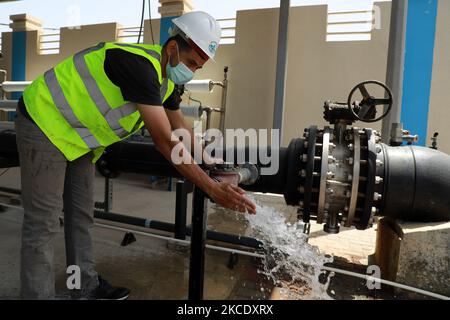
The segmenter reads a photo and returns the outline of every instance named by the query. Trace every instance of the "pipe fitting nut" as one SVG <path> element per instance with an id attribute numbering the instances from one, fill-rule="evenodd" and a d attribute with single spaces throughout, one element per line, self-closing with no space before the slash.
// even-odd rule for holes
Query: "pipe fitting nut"
<path id="1" fill-rule="evenodd" d="M 379 176 L 376 176 L 375 179 L 375 184 L 379 184 L 383 182 L 383 178 Z"/>

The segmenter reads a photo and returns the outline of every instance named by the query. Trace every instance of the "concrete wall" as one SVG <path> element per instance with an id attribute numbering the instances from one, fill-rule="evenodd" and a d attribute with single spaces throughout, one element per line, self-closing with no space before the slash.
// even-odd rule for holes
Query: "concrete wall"
<path id="1" fill-rule="evenodd" d="M 2 36 L 2 50 L 3 56 L 0 60 L 0 69 L 8 71 L 8 75 L 7 76 L 9 80 L 11 75 L 12 55 L 12 34 L 10 33 L 3 33 Z"/>
<path id="2" fill-rule="evenodd" d="M 291 9 L 291 20 L 289 38 L 289 67 L 287 78 L 284 136 L 283 144 L 287 145 L 290 140 L 301 135 L 303 128 L 313 124 L 324 125 L 322 118 L 322 108 L 324 100 L 346 101 L 348 93 L 357 82 L 369 79 L 385 81 L 386 73 L 390 10 L 390 3 L 378 3 L 381 10 L 381 29 L 372 30 L 372 37 L 371 41 L 345 42 L 326 42 L 327 6 L 295 7 Z M 278 30 L 278 8 L 274 9 L 246 10 L 237 12 L 236 31 L 236 44 L 221 45 L 217 55 L 216 63 L 210 62 L 196 75 L 197 79 L 209 78 L 217 80 L 223 79 L 223 66 L 229 66 L 229 89 L 226 120 L 226 128 L 264 128 L 271 129 L 272 125 L 275 83 L 276 54 Z M 450 117 L 450 109 L 445 105 L 450 99 L 448 87 L 450 72 L 450 63 L 449 56 L 450 2 L 441 0 L 439 6 L 433 78 L 430 106 L 429 132 L 440 131 L 439 146 L 443 151 L 450 153 L 450 132 L 444 131 L 446 122 Z M 84 26 L 79 30 L 61 29 L 61 49 L 58 55 L 38 55 L 37 50 L 37 31 L 31 32 L 28 41 L 27 77 L 30 81 L 39 74 L 64 58 L 83 48 L 90 46 L 100 41 L 115 41 L 117 24 L 110 23 L 98 25 Z M 220 88 L 216 88 L 212 94 L 202 94 L 196 93 L 191 96 L 200 99 L 204 105 L 220 106 L 221 94 Z M 3 33 L 5 58 L 1 62 L 9 70 L 8 41 L 9 33 Z M 153 20 L 154 40 L 159 41 L 159 20 Z M 150 42 L 149 25 L 146 21 L 144 36 L 145 42 Z M 218 126 L 218 115 L 213 116 L 213 126 Z M 379 129 L 381 124 L 369 125 Z M 363 127 L 368 125 L 358 124 Z"/>
<path id="3" fill-rule="evenodd" d="M 450 22 L 450 1 L 440 0 L 438 7 L 438 13 L 436 31 L 436 38 L 434 54 L 434 60 L 430 101 L 430 109 L 428 125 L 428 142 L 434 132 L 439 132 L 438 143 L 438 148 L 446 153 L 450 153 L 450 134 L 449 130 L 450 112 Z"/>
<path id="4" fill-rule="evenodd" d="M 350 42 L 326 42 L 327 6 L 296 7 L 291 9 L 291 20 L 289 37 L 288 60 L 289 67 L 287 75 L 286 102 L 284 118 L 284 145 L 288 144 L 291 139 L 303 134 L 303 128 L 313 124 L 326 124 L 322 119 L 322 107 L 325 100 L 346 101 L 349 92 L 357 82 L 369 79 L 376 79 L 384 82 L 386 77 L 387 52 L 390 14 L 390 3 L 381 3 L 381 30 L 372 30 L 372 41 Z M 220 80 L 223 65 L 230 65 L 230 85 L 226 121 L 226 128 L 272 128 L 278 28 L 278 8 L 244 11 L 238 11 L 237 18 L 236 44 L 219 48 L 217 64 L 211 64 L 197 75 L 197 78 L 212 77 Z M 220 90 L 211 96 L 196 94 L 203 102 L 219 105 L 220 100 Z M 380 128 L 378 123 L 373 127 Z"/>

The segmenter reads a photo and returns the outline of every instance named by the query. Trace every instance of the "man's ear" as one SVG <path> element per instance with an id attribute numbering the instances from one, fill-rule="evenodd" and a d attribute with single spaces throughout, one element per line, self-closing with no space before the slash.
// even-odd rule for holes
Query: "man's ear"
<path id="1" fill-rule="evenodd" d="M 177 44 L 175 40 L 172 40 L 168 42 L 165 48 L 165 49 L 167 56 L 174 56 L 172 55 L 176 54 L 176 48 Z"/>

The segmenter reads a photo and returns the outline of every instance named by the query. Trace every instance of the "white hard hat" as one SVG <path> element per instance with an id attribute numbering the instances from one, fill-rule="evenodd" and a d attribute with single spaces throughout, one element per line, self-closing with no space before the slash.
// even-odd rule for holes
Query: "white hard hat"
<path id="1" fill-rule="evenodd" d="M 219 24 L 212 16 L 205 12 L 199 11 L 192 11 L 172 20 L 176 28 L 172 32 L 172 36 L 181 32 L 187 39 L 192 41 L 205 55 L 214 61 L 214 58 L 220 42 L 221 36 L 221 28 Z"/>

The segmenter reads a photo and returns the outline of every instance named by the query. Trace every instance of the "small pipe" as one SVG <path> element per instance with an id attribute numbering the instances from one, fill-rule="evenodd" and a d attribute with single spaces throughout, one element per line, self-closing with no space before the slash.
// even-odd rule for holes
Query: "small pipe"
<path id="1" fill-rule="evenodd" d="M 120 231 L 127 232 L 131 232 L 143 236 L 151 237 L 172 242 L 188 245 L 190 244 L 190 240 L 184 240 L 150 233 L 138 231 L 132 229 L 128 229 L 109 225 L 108 224 L 94 223 L 94 225 L 100 227 Z M 206 248 L 213 250 L 225 252 L 258 258 L 264 258 L 264 256 L 260 254 L 241 250 L 217 246 L 206 244 Z"/>
<path id="2" fill-rule="evenodd" d="M 223 88 L 225 87 L 224 83 L 220 82 L 214 82 L 213 80 L 212 85 L 215 86 L 219 86 Z"/>
<path id="3" fill-rule="evenodd" d="M 31 81 L 5 81 L 1 83 L 2 89 L 3 91 L 8 92 L 15 92 L 24 91 L 26 87 L 31 84 Z"/>
<path id="4" fill-rule="evenodd" d="M 131 225 L 173 233 L 175 232 L 175 225 L 170 223 L 154 220 L 130 216 L 126 216 L 121 214 L 96 210 L 94 212 L 94 217 L 99 219 Z M 207 230 L 207 239 L 224 242 L 232 244 L 244 246 L 257 249 L 261 247 L 261 242 L 249 237 L 232 235 L 210 230 Z M 189 237 L 192 233 L 192 229 L 187 226 L 186 233 Z"/>
<path id="5" fill-rule="evenodd" d="M 0 100 L 0 108 L 6 108 L 17 109 L 18 104 L 18 100 L 8 100 L 3 98 L 1 99 Z M 4 95 L 5 95 L 5 92 L 1 93 Z"/>
<path id="6" fill-rule="evenodd" d="M 145 228 L 149 228 L 172 233 L 175 231 L 175 226 L 172 224 L 158 221 L 150 219 L 138 218 L 140 217 L 127 216 L 115 213 L 110 212 L 106 212 L 98 210 L 94 210 L 94 218 L 115 222 L 120 223 L 132 225 Z"/>
<path id="7" fill-rule="evenodd" d="M 99 210 L 94 210 L 94 218 L 141 227 L 145 228 L 154 229 L 166 232 L 175 233 L 176 229 L 175 224 L 137 217 L 124 215 L 116 213 Z M 261 247 L 261 242 L 249 237 L 233 235 L 210 230 L 207 230 L 207 239 L 212 240 L 219 241 L 231 244 L 246 246 L 246 247 L 258 249 Z M 3 192 L 13 194 L 21 194 L 21 190 L 12 188 L 0 187 L 0 192 Z M 185 228 L 186 235 L 190 236 L 192 232 L 190 226 Z"/>
<path id="8" fill-rule="evenodd" d="M 323 266 L 322 269 L 328 271 L 339 273 L 367 280 L 375 281 L 391 286 L 418 293 L 424 295 L 443 300 L 450 300 L 450 297 L 445 296 L 413 287 L 398 283 L 370 276 L 371 275 L 366 275 L 335 268 Z"/>
<path id="9" fill-rule="evenodd" d="M 221 111 L 219 129 L 224 137 L 223 142 L 225 146 L 225 133 L 224 135 L 225 127 L 226 106 L 227 97 L 228 83 L 228 67 L 224 67 L 224 79 L 222 83 L 222 90 L 221 107 Z"/>
<path id="10" fill-rule="evenodd" d="M 6 187 L 0 187 L 0 192 L 12 194 L 19 195 L 21 194 L 21 190 L 19 189 L 10 188 Z"/>
<path id="11" fill-rule="evenodd" d="M 94 225 L 100 227 L 119 231 L 130 232 L 140 235 L 159 239 L 182 244 L 187 245 L 191 244 L 189 240 L 178 239 L 166 236 L 159 235 L 147 232 L 144 232 L 132 229 L 124 228 L 110 225 L 96 222 Z M 251 257 L 260 258 L 264 258 L 264 255 L 252 252 L 242 250 L 223 247 L 206 244 L 206 248 L 214 250 L 243 255 Z M 2 206 L 13 209 L 17 209 L 23 211 L 23 207 L 16 206 L 0 203 L 0 207 Z"/>

